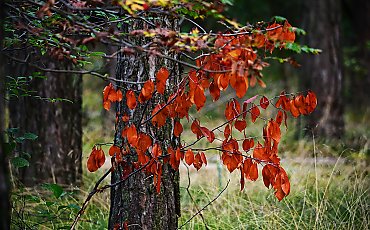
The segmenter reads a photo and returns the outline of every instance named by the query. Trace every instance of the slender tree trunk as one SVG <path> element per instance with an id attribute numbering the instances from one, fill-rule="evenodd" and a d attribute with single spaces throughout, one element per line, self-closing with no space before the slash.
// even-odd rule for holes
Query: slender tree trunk
<path id="1" fill-rule="evenodd" d="M 5 65 L 0 64 L 0 145 L 0 206 L 0 230 L 5 230 L 10 229 L 10 212 L 9 177 L 8 170 L 7 157 L 5 154 L 5 131 L 6 127 L 5 120 L 5 96 L 6 92 L 5 83 Z M 4 5 L 2 1 L 0 4 L 0 63 L 4 63 L 5 59 L 2 53 L 3 48 L 4 28 Z"/>
<path id="2" fill-rule="evenodd" d="M 314 0 L 312 1 L 306 1 L 305 17 L 308 45 L 312 47 L 322 49 L 321 55 L 307 57 L 304 61 L 305 74 L 309 87 L 318 95 L 318 106 L 314 113 L 309 117 L 310 121 L 309 124 L 320 138 L 339 138 L 344 134 L 343 107 L 343 96 L 342 94 L 343 82 L 341 44 L 340 19 L 341 19 L 341 4 L 334 0 Z"/>
<path id="3" fill-rule="evenodd" d="M 129 229 L 158 229 L 162 230 L 169 229 L 176 229 L 180 214 L 179 191 L 179 176 L 178 172 L 173 170 L 168 164 L 164 164 L 163 169 L 161 189 L 160 193 L 158 194 L 153 184 L 153 177 L 141 172 L 138 173 L 131 177 L 124 183 L 111 189 L 111 206 L 109 222 L 109 229 L 122 228 L 127 225 Z M 178 78 L 180 71 L 179 65 L 173 62 L 144 54 L 137 54 L 133 55 L 124 55 L 119 57 L 116 78 L 136 82 L 142 82 L 150 79 L 155 80 L 155 73 L 160 67 L 165 66 L 168 68 L 171 74 L 166 86 L 167 93 L 174 91 L 179 80 Z M 128 110 L 125 99 L 118 105 L 117 110 L 119 114 L 127 113 L 133 115 L 133 119 L 128 122 L 123 122 L 120 118 L 116 129 L 115 144 L 121 146 L 126 141 L 121 138 L 122 129 L 128 125 L 133 124 L 137 126 L 150 115 L 150 111 L 159 103 L 163 103 L 165 98 L 156 94 L 147 104 L 138 104 L 134 111 Z M 164 154 L 166 154 L 166 150 L 169 145 L 173 147 L 180 145 L 179 138 L 172 137 L 173 122 L 168 118 L 165 126 L 160 129 L 155 128 L 149 121 L 139 129 L 153 137 L 156 142 L 160 143 Z M 133 170 L 132 165 L 137 155 L 132 151 L 126 158 L 127 163 L 116 166 L 111 178 L 113 184 L 119 181 L 129 172 Z M 160 18 L 157 22 L 162 28 L 166 28 L 178 29 L 177 23 L 167 18 Z M 129 89 L 139 92 L 143 84 L 128 84 L 122 89 Z M 128 26 L 128 30 L 144 28 L 142 22 L 135 22 Z M 145 41 L 137 39 L 131 39 L 135 44 L 142 45 Z M 178 54 L 166 52 L 166 53 L 177 60 Z"/>
<path id="4" fill-rule="evenodd" d="M 47 79 L 33 79 L 30 86 L 41 98 L 37 98 L 28 96 L 10 101 L 10 123 L 11 127 L 19 127 L 21 133 L 26 132 L 31 132 L 38 135 L 38 139 L 32 142 L 28 141 L 23 143 L 18 150 L 26 152 L 31 155 L 30 166 L 20 170 L 20 179 L 25 185 L 30 186 L 40 183 L 47 182 L 69 185 L 81 182 L 82 170 L 81 162 L 82 156 L 82 137 L 81 114 L 81 107 L 82 81 L 81 77 L 69 74 L 46 73 Z M 47 60 L 49 69 L 66 68 L 67 66 L 58 63 L 54 60 Z M 68 99 L 73 102 L 63 101 L 50 102 L 47 98 L 55 99 L 56 98 Z"/>

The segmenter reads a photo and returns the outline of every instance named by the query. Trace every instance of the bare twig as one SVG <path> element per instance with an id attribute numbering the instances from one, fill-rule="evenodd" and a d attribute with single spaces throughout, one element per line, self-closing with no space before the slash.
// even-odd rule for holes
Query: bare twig
<path id="1" fill-rule="evenodd" d="M 198 211 L 189 219 L 183 224 L 179 227 L 176 229 L 180 229 L 190 222 L 190 221 L 204 210 L 216 200 L 220 197 L 222 193 L 226 190 L 230 182 L 230 179 L 229 179 L 226 185 L 215 198 L 208 203 L 202 208 Z"/>

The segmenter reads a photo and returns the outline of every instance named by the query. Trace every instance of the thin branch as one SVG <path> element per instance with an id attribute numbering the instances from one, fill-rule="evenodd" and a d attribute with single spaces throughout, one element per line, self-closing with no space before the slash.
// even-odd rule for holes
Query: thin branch
<path id="1" fill-rule="evenodd" d="M 94 195 L 99 191 L 98 188 L 98 187 L 101 183 L 111 172 L 112 168 L 110 168 L 96 183 L 93 189 L 89 194 L 87 198 L 85 200 L 83 204 L 73 222 L 70 228 L 71 230 L 75 228 L 78 221 L 84 212 L 89 202 Z"/>
<path id="2" fill-rule="evenodd" d="M 226 190 L 230 182 L 230 179 L 229 179 L 226 185 L 215 198 L 205 205 L 203 208 L 198 211 L 189 219 L 183 224 L 179 227 L 176 229 L 180 229 L 190 222 L 190 221 L 204 210 L 211 204 L 220 197 L 222 193 Z"/>

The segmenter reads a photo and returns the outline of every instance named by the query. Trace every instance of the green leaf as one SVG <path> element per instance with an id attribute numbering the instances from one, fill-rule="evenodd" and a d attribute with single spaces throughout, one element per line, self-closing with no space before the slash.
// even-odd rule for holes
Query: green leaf
<path id="1" fill-rule="evenodd" d="M 32 133 L 25 133 L 23 136 L 24 139 L 32 140 L 36 140 L 38 137 L 36 134 Z"/>
<path id="2" fill-rule="evenodd" d="M 285 22 L 287 19 L 281 16 L 273 16 L 275 17 L 271 18 L 277 22 Z"/>
<path id="3" fill-rule="evenodd" d="M 29 165 L 29 161 L 24 158 L 20 157 L 15 157 L 11 159 L 11 162 L 13 166 L 17 168 L 28 167 Z"/>
<path id="4" fill-rule="evenodd" d="M 16 146 L 16 143 L 15 142 L 11 142 L 9 143 L 4 143 L 4 149 L 5 155 L 8 155 L 13 152 Z"/>
<path id="5" fill-rule="evenodd" d="M 51 184 L 47 183 L 42 185 L 43 188 L 48 190 L 52 192 L 53 192 L 54 196 L 57 198 L 61 197 L 61 195 L 62 195 L 64 191 L 63 191 L 62 187 L 56 184 Z"/>

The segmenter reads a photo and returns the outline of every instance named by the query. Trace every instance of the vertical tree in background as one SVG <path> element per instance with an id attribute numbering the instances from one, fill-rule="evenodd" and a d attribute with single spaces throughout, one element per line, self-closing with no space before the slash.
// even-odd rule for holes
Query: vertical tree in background
<path id="1" fill-rule="evenodd" d="M 4 63 L 5 59 L 2 52 L 3 48 L 4 28 L 4 6 L 2 1 L 0 4 L 0 67 L 0 198 L 0 230 L 6 230 L 10 228 L 10 218 L 9 185 L 7 157 L 5 154 L 5 126 L 5 96 L 6 92 L 5 83 L 5 65 L 1 64 Z"/>
<path id="2" fill-rule="evenodd" d="M 158 104 L 162 104 L 166 102 L 169 95 L 171 95 L 177 90 L 179 82 L 180 72 L 179 64 L 175 61 L 171 61 L 148 54 L 137 53 L 133 55 L 127 54 L 123 54 L 118 57 L 116 79 L 132 82 L 133 83 L 125 83 L 120 85 L 123 90 L 123 100 L 116 106 L 118 122 L 116 125 L 116 132 L 114 142 L 116 146 L 128 146 L 127 139 L 124 139 L 121 134 L 124 128 L 134 125 L 145 132 L 147 134 L 142 133 L 142 138 L 138 140 L 138 144 L 144 143 L 144 136 L 150 135 L 155 143 L 163 150 L 163 155 L 168 155 L 167 150 L 169 147 L 175 149 L 180 147 L 180 139 L 172 134 L 174 127 L 174 121 L 168 119 L 161 130 L 154 126 L 152 122 L 144 120 L 151 116 L 151 112 Z M 155 187 L 150 183 L 147 183 L 148 175 L 142 171 L 136 174 L 123 183 L 111 188 L 111 202 L 109 224 L 109 229 L 113 229 L 116 226 L 124 226 L 124 223 L 130 223 L 133 229 L 176 229 L 180 210 L 179 172 L 171 168 L 169 164 L 164 164 L 163 169 L 160 163 L 157 170 L 161 170 L 161 177 L 158 183 L 162 182 L 160 194 L 155 191 Z M 140 82 L 154 82 L 156 78 L 156 74 L 161 67 L 165 67 L 170 71 L 169 82 L 166 86 L 164 95 L 159 94 L 153 95 L 154 98 L 143 103 L 140 103 L 135 106 L 129 101 L 135 91 L 140 92 L 144 86 Z M 112 180 L 112 184 L 119 182 L 123 177 L 134 170 L 134 166 L 138 156 L 135 151 L 128 150 L 126 161 L 115 166 L 111 176 Z M 155 24 L 161 28 L 178 31 L 179 29 L 177 22 L 172 16 L 156 16 Z M 143 21 L 133 20 L 131 24 L 125 23 L 123 27 L 126 32 L 148 28 L 151 25 Z M 132 37 L 129 42 L 139 47 L 144 46 L 151 41 L 138 37 L 139 38 Z M 179 55 L 175 52 L 167 51 L 165 47 L 161 47 L 158 51 L 177 60 Z M 129 120 L 122 119 L 126 114 L 134 118 Z M 137 100 L 147 100 L 143 97 Z M 128 134 L 129 141 L 132 134 Z"/>
<path id="3" fill-rule="evenodd" d="M 370 104 L 370 64 L 370 30 L 366 28 L 370 28 L 370 1 L 365 0 L 355 1 L 351 1 L 345 0 L 343 12 L 348 14 L 348 20 L 353 31 L 350 35 L 351 44 L 355 44 L 355 47 L 349 47 L 355 49 L 355 53 L 348 58 L 354 57 L 356 60 L 355 64 L 351 63 L 348 70 L 348 76 L 346 76 L 346 80 L 349 84 L 349 95 L 350 104 L 358 108 L 368 109 Z"/>
<path id="4" fill-rule="evenodd" d="M 30 163 L 30 167 L 24 167 L 20 172 L 20 179 L 24 184 L 29 186 L 44 182 L 54 182 L 62 184 L 74 184 L 80 182 L 82 174 L 82 168 L 81 164 L 82 154 L 81 98 L 82 90 L 82 81 L 80 76 L 64 73 L 50 72 L 46 74 L 47 79 L 33 79 L 30 83 L 30 87 L 34 92 L 42 98 L 28 97 L 12 98 L 9 104 L 10 127 L 19 127 L 21 132 L 30 132 L 38 135 L 37 141 L 24 143 L 20 145 L 18 151 L 23 151 L 31 154 Z M 67 68 L 64 64 L 58 63 L 59 61 L 49 57 L 46 62 L 49 69 Z M 14 73 L 11 69 L 9 75 L 14 76 L 18 74 L 24 75 L 30 72 Z M 53 100 L 58 98 L 70 100 L 68 101 L 60 101 L 50 102 L 49 99 Z M 18 70 L 24 67 L 18 64 L 16 68 L 12 68 Z"/>
<path id="5" fill-rule="evenodd" d="M 339 138 L 343 135 L 344 129 L 343 110 L 343 97 L 342 93 L 343 85 L 342 57 L 341 46 L 340 47 L 341 40 L 340 22 L 341 18 L 341 5 L 335 0 L 314 0 L 312 1 L 306 1 L 306 6 L 304 11 L 305 17 L 305 25 L 303 26 L 307 31 L 307 42 L 309 46 L 321 49 L 323 53 L 314 57 L 307 57 L 304 61 L 305 78 L 308 82 L 310 88 L 316 92 L 318 97 L 318 109 L 309 117 L 309 121 L 310 128 L 314 128 L 315 132 L 322 138 L 329 137 Z"/>

